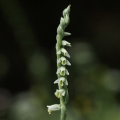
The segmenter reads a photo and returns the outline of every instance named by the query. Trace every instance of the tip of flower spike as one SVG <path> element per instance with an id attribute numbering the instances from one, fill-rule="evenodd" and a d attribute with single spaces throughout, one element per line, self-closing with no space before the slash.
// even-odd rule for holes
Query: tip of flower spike
<path id="1" fill-rule="evenodd" d="M 65 17 L 66 14 L 69 14 L 70 10 L 70 6 L 72 5 L 70 5 L 65 9 L 63 11 L 63 16 Z"/>

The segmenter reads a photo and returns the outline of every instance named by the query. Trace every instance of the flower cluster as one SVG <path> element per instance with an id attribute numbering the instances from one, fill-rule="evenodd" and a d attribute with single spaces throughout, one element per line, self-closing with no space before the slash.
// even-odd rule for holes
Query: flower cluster
<path id="1" fill-rule="evenodd" d="M 58 84 L 58 88 L 60 88 L 56 90 L 55 95 L 58 98 L 60 98 L 60 104 L 56 104 L 48 106 L 47 105 L 48 109 L 48 113 L 51 114 L 52 111 L 60 110 L 60 108 L 62 112 L 62 105 L 66 106 L 65 105 L 65 101 L 64 100 L 68 97 L 68 93 L 67 88 L 66 86 L 68 85 L 67 76 L 68 74 L 69 76 L 69 73 L 67 69 L 66 70 L 66 65 L 71 66 L 71 63 L 66 59 L 69 58 L 70 58 L 70 56 L 66 49 L 63 47 L 67 46 L 71 47 L 71 44 L 65 40 L 63 40 L 64 35 L 65 36 L 67 36 L 71 35 L 70 33 L 66 32 L 64 32 L 65 29 L 69 23 L 70 19 L 69 21 L 70 6 L 68 6 L 63 12 L 63 17 L 61 17 L 59 27 L 58 25 L 57 32 L 56 40 L 57 40 L 56 46 L 57 62 L 57 70 L 56 75 L 57 73 L 58 78 L 54 83 L 54 84 Z M 65 99 L 63 99 L 64 97 Z"/>

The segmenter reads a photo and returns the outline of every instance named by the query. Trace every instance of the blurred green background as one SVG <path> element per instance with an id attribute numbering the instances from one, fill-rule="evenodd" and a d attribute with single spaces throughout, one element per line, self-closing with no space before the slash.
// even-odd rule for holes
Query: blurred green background
<path id="1" fill-rule="evenodd" d="M 52 83 L 57 79 L 56 72 L 56 53 L 55 49 L 56 39 L 56 30 L 63 10 L 71 3 L 71 13 L 70 15 L 71 21 L 66 31 L 72 33 L 72 36 L 64 38 L 72 44 L 72 48 L 67 48 L 71 56 L 70 60 L 72 66 L 68 68 L 70 75 L 68 79 L 69 84 L 68 88 L 70 97 L 67 108 L 68 115 L 67 116 L 67 120 L 120 120 L 120 1 L 114 0 L 68 0 L 55 1 L 45 0 L 0 0 L 0 120 L 59 120 L 60 112 L 53 112 L 50 116 L 47 111 L 47 105 L 58 104 L 59 100 L 53 95 L 58 86 Z"/>

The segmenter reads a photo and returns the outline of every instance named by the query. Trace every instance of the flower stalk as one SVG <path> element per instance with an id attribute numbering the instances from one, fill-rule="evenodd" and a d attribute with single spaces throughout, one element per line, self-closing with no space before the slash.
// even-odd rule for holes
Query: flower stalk
<path id="1" fill-rule="evenodd" d="M 59 27 L 58 25 L 56 39 L 57 41 L 56 46 L 57 62 L 57 70 L 56 75 L 57 73 L 58 79 L 53 83 L 55 84 L 57 83 L 58 84 L 58 88 L 55 93 L 55 96 L 60 99 L 60 104 L 56 104 L 54 105 L 48 106 L 48 111 L 50 115 L 52 111 L 60 110 L 61 108 L 61 113 L 60 120 L 66 120 L 66 116 L 67 114 L 66 109 L 66 105 L 68 100 L 69 94 L 68 96 L 68 91 L 67 87 L 68 83 L 67 79 L 67 75 L 69 75 L 69 73 L 67 69 L 66 70 L 66 65 L 70 66 L 71 65 L 69 61 L 66 59 L 71 57 L 70 56 L 66 49 L 63 47 L 67 46 L 71 47 L 71 44 L 65 40 L 63 40 L 64 36 L 68 36 L 72 34 L 69 34 L 71 33 L 65 32 L 65 28 L 66 28 L 70 21 L 69 15 L 70 13 L 70 4 L 63 12 L 63 17 L 61 17 Z"/>

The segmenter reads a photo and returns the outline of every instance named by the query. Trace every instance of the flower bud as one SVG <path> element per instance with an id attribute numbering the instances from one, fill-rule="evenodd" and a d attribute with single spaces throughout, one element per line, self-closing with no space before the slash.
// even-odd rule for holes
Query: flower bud
<path id="1" fill-rule="evenodd" d="M 57 33 L 61 35 L 62 37 L 64 32 L 62 26 L 60 24 L 57 29 Z"/>

